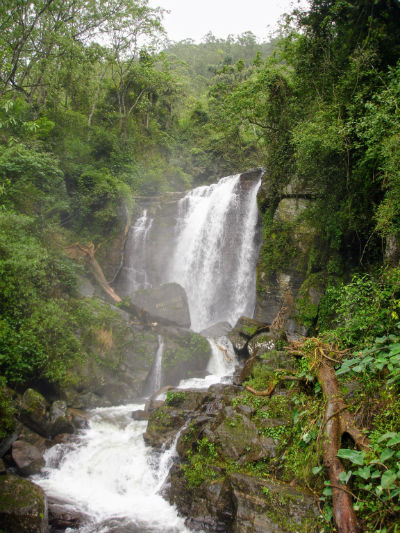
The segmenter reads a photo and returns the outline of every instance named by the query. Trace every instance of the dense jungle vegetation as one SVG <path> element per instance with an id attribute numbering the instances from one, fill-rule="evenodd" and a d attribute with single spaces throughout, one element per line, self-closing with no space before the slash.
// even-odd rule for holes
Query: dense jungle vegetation
<path id="1" fill-rule="evenodd" d="M 399 261 L 400 205 L 400 2 L 396 0 L 311 0 L 307 10 L 296 10 L 287 16 L 276 39 L 260 44 L 251 32 L 219 40 L 209 33 L 199 45 L 190 40 L 168 43 L 162 25 L 162 10 L 152 8 L 143 0 L 2 0 L 0 8 L 0 350 L 2 437 L 9 429 L 12 411 L 6 385 L 20 390 L 39 382 L 56 385 L 69 379 L 68 370 L 76 359 L 90 357 L 87 340 L 93 329 L 106 320 L 92 304 L 77 298 L 76 283 L 81 267 L 66 254 L 67 246 L 77 241 L 103 247 L 122 229 L 124 211 L 133 212 L 135 196 L 157 195 L 215 181 L 220 176 L 259 166 L 266 167 L 269 187 L 278 203 L 282 188 L 293 180 L 316 198 L 306 217 L 315 228 L 318 243 L 309 259 L 309 273 L 322 276 L 326 290 L 317 316 L 310 316 L 309 329 L 350 352 L 340 372 L 362 376 L 371 391 L 378 380 L 386 388 L 372 438 L 378 457 L 347 456 L 353 468 L 359 508 L 371 516 L 370 531 L 399 531 L 393 516 L 399 516 L 400 442 L 398 385 L 400 378 L 400 276 Z M 270 230 L 270 251 L 265 264 L 272 271 L 280 266 L 283 233 Z M 274 225 L 267 208 L 263 219 Z M 384 464 L 384 476 L 374 466 Z M 373 516 L 386 516 L 380 525 Z"/>

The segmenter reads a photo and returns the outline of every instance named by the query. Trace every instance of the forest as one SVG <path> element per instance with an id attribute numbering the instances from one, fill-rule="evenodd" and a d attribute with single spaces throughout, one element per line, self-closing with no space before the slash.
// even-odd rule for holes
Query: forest
<path id="1" fill-rule="evenodd" d="M 192 41 L 170 42 L 163 28 L 163 9 L 150 7 L 147 0 L 2 0 L 0 10 L 0 439 L 5 439 L 14 428 L 14 396 L 29 387 L 56 390 L 69 382 L 73 365 L 92 356 L 90 345 L 97 329 L 112 321 L 112 316 L 95 302 L 79 298 L 76 285 L 86 266 L 69 253 L 71 246 L 92 247 L 101 263 L 101 253 L 137 213 L 135 199 L 186 190 L 256 167 L 266 168 L 270 204 L 263 209 L 263 241 L 258 269 L 271 275 L 291 260 L 289 229 L 272 216 L 284 188 L 294 182 L 316 200 L 303 217 L 315 230 L 315 243 L 307 257 L 308 278 L 322 280 L 323 295 L 317 310 L 306 303 L 297 311 L 311 338 L 297 349 L 304 355 L 303 377 L 313 373 L 312 355 L 318 346 L 331 357 L 344 357 L 336 367 L 337 375 L 357 377 L 363 384 L 365 398 L 378 386 L 383 392 L 374 404 L 368 448 L 338 450 L 347 467 L 339 478 L 353 498 L 365 532 L 393 533 L 400 530 L 400 354 L 400 4 L 398 0 L 311 0 L 307 8 L 294 10 L 285 17 L 276 36 L 269 42 L 259 42 L 251 32 L 220 39 L 209 33 L 199 45 Z M 322 466 L 314 465 L 323 500 L 325 531 L 349 531 L 333 525 L 332 488 L 321 473 Z"/>

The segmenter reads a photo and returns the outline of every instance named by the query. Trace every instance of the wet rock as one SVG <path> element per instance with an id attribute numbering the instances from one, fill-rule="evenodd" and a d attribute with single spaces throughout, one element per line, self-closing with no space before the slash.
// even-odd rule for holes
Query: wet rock
<path id="1" fill-rule="evenodd" d="M 137 410 L 132 412 L 132 419 L 136 421 L 145 421 L 149 419 L 149 412 L 147 412 L 144 410 Z"/>
<path id="2" fill-rule="evenodd" d="M 219 322 L 200 332 L 201 335 L 207 338 L 218 338 L 223 336 L 227 336 L 230 331 L 232 330 L 232 326 L 227 322 Z"/>
<path id="3" fill-rule="evenodd" d="M 130 297 L 131 302 L 137 307 L 139 307 L 149 314 L 155 321 L 164 324 L 174 324 L 180 327 L 189 328 L 191 323 L 188 303 L 186 293 L 182 286 L 176 283 L 168 283 L 149 289 L 145 289 L 137 291 Z"/>
<path id="4" fill-rule="evenodd" d="M 0 521 L 2 529 L 8 533 L 47 533 L 48 529 L 48 514 L 46 498 L 42 489 L 30 481 L 25 479 L 10 475 L 0 476 Z"/>
<path id="5" fill-rule="evenodd" d="M 42 453 L 34 446 L 21 440 L 18 440 L 13 443 L 12 450 L 12 457 L 17 466 L 20 473 L 25 476 L 33 475 L 39 473 L 45 464 Z"/>
<path id="6" fill-rule="evenodd" d="M 318 508 L 315 499 L 307 492 L 289 486 L 274 480 L 262 480 L 249 475 L 235 473 L 230 476 L 230 482 L 232 489 L 235 511 L 235 521 L 231 530 L 235 533 L 313 533 L 317 531 L 315 524 L 318 513 Z"/>
<path id="7" fill-rule="evenodd" d="M 166 406 L 162 406 L 150 414 L 148 425 L 143 437 L 147 445 L 160 449 L 163 445 L 167 447 L 172 443 L 176 434 L 183 425 L 185 421 L 184 413 L 180 410 Z"/>
<path id="8" fill-rule="evenodd" d="M 24 441 L 32 445 L 38 449 L 43 455 L 49 445 L 49 441 L 37 433 L 31 430 L 27 427 L 22 424 L 18 425 L 18 440 Z"/>
<path id="9" fill-rule="evenodd" d="M 249 354 L 247 350 L 247 343 L 259 330 L 263 330 L 267 328 L 266 324 L 253 319 L 248 317 L 240 317 L 234 328 L 228 333 L 228 337 L 232 343 L 236 353 L 241 356 L 248 357 Z"/>
<path id="10" fill-rule="evenodd" d="M 58 434 L 65 433 L 73 433 L 75 428 L 68 413 L 67 406 L 66 402 L 58 400 L 52 403 L 49 414 L 49 431 L 51 438 Z"/>
<path id="11" fill-rule="evenodd" d="M 48 509 L 49 525 L 57 531 L 63 531 L 68 528 L 77 529 L 86 521 L 87 521 L 91 518 L 84 513 L 72 509 L 71 506 L 67 506 L 58 500 L 52 498 L 48 500 Z"/>
<path id="12" fill-rule="evenodd" d="M 170 485 L 167 496 L 171 504 L 176 505 L 179 511 L 187 517 L 186 523 L 191 529 L 204 531 L 221 532 L 226 532 L 233 520 L 233 503 L 231 497 L 230 487 L 225 477 L 224 478 L 205 483 L 198 487 L 188 487 L 184 477 L 183 471 L 176 465 L 171 469 L 170 476 Z"/>
<path id="13" fill-rule="evenodd" d="M 162 384 L 177 385 L 183 379 L 197 377 L 199 373 L 203 374 L 211 355 L 211 348 L 209 342 L 202 336 L 189 330 L 169 327 L 164 327 L 159 330 L 164 340 L 164 352 L 162 360 Z"/>
<path id="14" fill-rule="evenodd" d="M 229 413 L 225 409 L 226 415 L 223 421 L 214 431 L 214 435 L 221 447 L 224 458 L 232 459 L 240 464 L 247 463 L 263 459 L 274 457 L 276 454 L 277 443 L 272 439 L 265 437 L 261 437 L 257 427 L 251 420 L 241 413 Z"/>
<path id="15" fill-rule="evenodd" d="M 14 441 L 15 442 L 18 438 L 18 434 L 17 432 L 13 432 L 13 433 L 9 435 L 3 439 L 0 440 L 0 457 L 3 457 L 8 451 L 11 447 Z"/>
<path id="16" fill-rule="evenodd" d="M 69 417 L 76 431 L 77 430 L 84 429 L 88 427 L 89 423 L 89 417 L 87 413 L 80 409 L 68 408 L 67 411 Z"/>
<path id="17" fill-rule="evenodd" d="M 23 424 L 32 430 L 44 437 L 49 437 L 49 422 L 47 409 L 48 405 L 44 397 L 38 392 L 32 389 L 27 389 L 24 393 L 21 399 L 19 417 Z"/>
<path id="18" fill-rule="evenodd" d="M 275 347 L 276 337 L 275 339 L 274 335 L 268 332 L 265 332 L 258 334 L 253 337 L 248 341 L 247 348 L 250 358 L 256 355 L 260 356 L 274 349 Z"/>

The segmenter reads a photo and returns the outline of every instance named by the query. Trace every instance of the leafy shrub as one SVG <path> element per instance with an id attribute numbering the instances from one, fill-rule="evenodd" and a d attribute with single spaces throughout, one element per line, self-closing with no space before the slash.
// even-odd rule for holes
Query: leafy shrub
<path id="1" fill-rule="evenodd" d="M 335 313 L 329 322 L 324 315 L 320 319 L 320 332 L 325 334 L 330 340 L 345 346 L 364 346 L 369 344 L 378 336 L 387 334 L 393 330 L 399 318 L 400 298 L 400 268 L 383 270 L 376 278 L 368 274 L 354 275 L 350 283 L 328 288 L 321 304 L 322 309 L 326 308 L 328 301 L 329 313 Z"/>

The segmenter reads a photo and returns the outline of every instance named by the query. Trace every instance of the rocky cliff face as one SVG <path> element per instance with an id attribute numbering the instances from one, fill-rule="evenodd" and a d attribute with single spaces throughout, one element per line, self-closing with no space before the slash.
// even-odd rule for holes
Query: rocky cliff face
<path id="1" fill-rule="evenodd" d="M 268 176 L 265 176 L 258 197 L 259 206 L 263 222 L 263 236 L 257 268 L 257 303 L 254 317 L 258 320 L 274 325 L 277 329 L 284 330 L 291 336 L 304 335 L 315 317 L 323 289 L 322 281 L 313 271 L 313 251 L 317 243 L 316 233 L 309 216 L 315 196 L 314 192 L 305 188 L 299 183 L 289 183 L 278 195 L 269 188 Z"/>
<path id="2" fill-rule="evenodd" d="M 278 386 L 273 396 L 261 398 L 247 394 L 241 386 L 214 385 L 204 392 L 193 390 L 169 390 L 165 404 L 151 413 L 145 439 L 147 443 L 157 448 L 170 445 L 176 438 L 179 460 L 171 470 L 168 485 L 165 492 L 167 497 L 187 519 L 187 525 L 196 530 L 236 533 L 312 533 L 318 530 L 316 523 L 318 509 L 314 496 L 302 485 L 301 481 L 284 473 L 285 451 L 282 435 L 290 431 L 293 421 L 291 414 L 298 389 Z M 263 366 L 263 375 L 272 377 L 278 366 L 289 373 L 295 363 L 287 354 L 270 348 L 256 363 Z"/>

